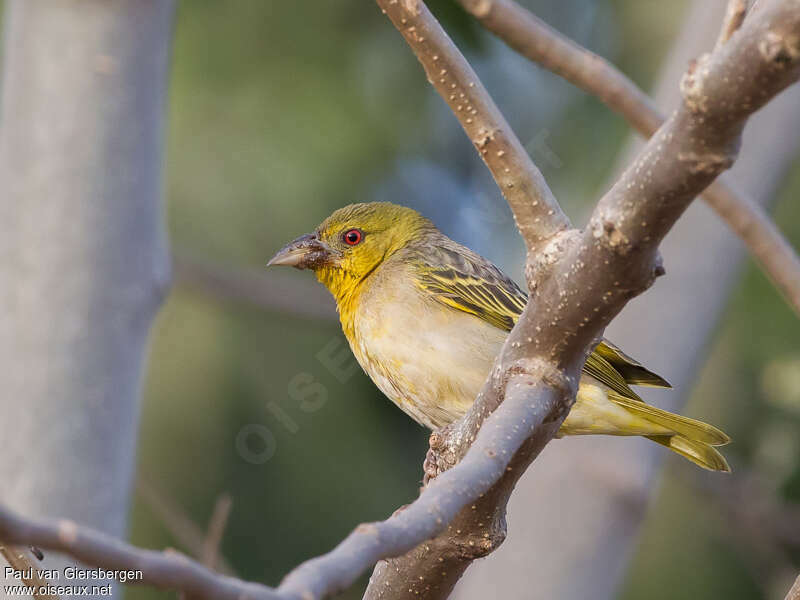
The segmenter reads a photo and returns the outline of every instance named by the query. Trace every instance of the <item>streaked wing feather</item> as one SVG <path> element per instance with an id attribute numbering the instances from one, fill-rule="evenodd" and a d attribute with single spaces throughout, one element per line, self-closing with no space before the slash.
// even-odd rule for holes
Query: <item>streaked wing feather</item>
<path id="1" fill-rule="evenodd" d="M 518 285 L 490 262 L 468 249 L 443 236 L 433 245 L 427 245 L 415 254 L 415 262 L 421 265 L 417 273 L 417 285 L 446 306 L 472 314 L 498 328 L 510 331 L 527 303 L 527 296 Z M 640 400 L 639 396 L 630 388 L 628 384 L 670 387 L 664 379 L 651 372 L 611 343 L 603 340 L 589 357 L 584 367 L 585 372 L 618 393 L 634 400 Z"/>
<path id="2" fill-rule="evenodd" d="M 597 347 L 594 351 L 611 364 L 615 370 L 619 372 L 626 382 L 633 385 L 667 388 L 673 387 L 667 381 L 658 375 L 650 371 L 633 358 L 626 354 L 616 346 L 604 339 Z"/>
<path id="3" fill-rule="evenodd" d="M 641 399 L 630 387 L 621 374 L 605 359 L 595 350 L 588 356 L 583 369 L 585 373 L 593 377 L 611 389 L 625 397 L 640 401 Z"/>
<path id="4" fill-rule="evenodd" d="M 421 288 L 430 293 L 439 301 L 449 306 L 472 314 L 503 330 L 510 331 L 527 302 L 526 294 L 509 278 L 490 262 L 464 248 L 436 246 L 432 254 L 419 257 L 425 260 L 419 271 L 417 283 Z"/>

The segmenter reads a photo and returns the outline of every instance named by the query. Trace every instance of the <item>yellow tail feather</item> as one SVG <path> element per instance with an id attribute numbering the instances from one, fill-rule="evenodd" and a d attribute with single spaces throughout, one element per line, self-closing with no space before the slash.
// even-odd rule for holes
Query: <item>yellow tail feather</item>
<path id="1" fill-rule="evenodd" d="M 729 436 L 717 428 L 703 422 L 669 412 L 644 403 L 640 401 L 626 398 L 612 391 L 608 391 L 608 399 L 631 413 L 674 432 L 688 441 L 695 442 L 708 446 L 721 446 L 730 442 Z"/>
<path id="2" fill-rule="evenodd" d="M 582 383 L 579 389 L 576 402 L 559 431 L 558 436 L 597 434 L 620 435 L 640 435 L 662 445 L 704 469 L 729 472 L 730 468 L 724 457 L 714 448 L 728 443 L 730 439 L 725 433 L 708 424 L 660 409 L 633 398 L 626 397 L 611 389 L 590 383 Z"/>
<path id="3" fill-rule="evenodd" d="M 708 470 L 715 471 L 730 472 L 731 470 L 724 456 L 711 445 L 698 441 L 688 439 L 681 435 L 675 435 L 671 436 L 645 436 L 649 439 L 666 447 L 701 467 Z"/>

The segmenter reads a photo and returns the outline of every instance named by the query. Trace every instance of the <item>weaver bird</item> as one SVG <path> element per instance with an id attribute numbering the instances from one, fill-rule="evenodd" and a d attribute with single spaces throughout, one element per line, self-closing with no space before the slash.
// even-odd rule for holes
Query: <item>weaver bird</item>
<path id="1" fill-rule="evenodd" d="M 301 236 L 282 248 L 267 264 L 310 269 L 334 296 L 345 336 L 360 365 L 385 395 L 420 424 L 436 431 L 463 416 L 475 400 L 506 337 L 527 303 L 527 295 L 494 264 L 441 233 L 430 221 L 412 209 L 388 203 L 351 204 L 334 212 L 312 233 Z M 730 471 L 726 459 L 714 448 L 730 441 L 727 435 L 711 425 L 649 406 L 629 386 L 671 387 L 666 381 L 604 339 L 586 359 L 575 402 L 559 431 L 559 436 L 594 434 L 648 437 L 707 470 Z"/>

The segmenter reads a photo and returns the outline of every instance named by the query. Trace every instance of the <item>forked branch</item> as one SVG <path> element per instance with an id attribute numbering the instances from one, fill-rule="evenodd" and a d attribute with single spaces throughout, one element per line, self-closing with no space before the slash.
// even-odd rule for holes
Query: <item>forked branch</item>
<path id="1" fill-rule="evenodd" d="M 644 290 L 660 272 L 657 245 L 695 196 L 734 160 L 742 128 L 749 115 L 798 78 L 800 67 L 800 0 L 768 0 L 727 43 L 701 60 L 682 82 L 684 101 L 594 210 L 589 226 L 583 231 L 572 230 L 535 169 L 520 158 L 514 137 L 461 55 L 420 0 L 378 0 L 421 58 L 430 75 L 433 62 L 446 72 L 434 84 L 457 90 L 456 97 L 469 102 L 469 116 L 460 115 L 472 140 L 477 132 L 478 114 L 485 133 L 492 134 L 480 150 L 496 177 L 505 172 L 501 181 L 529 249 L 527 272 L 531 300 L 507 340 L 491 374 L 470 412 L 438 444 L 455 464 L 426 487 L 418 499 L 383 522 L 361 525 L 328 554 L 309 561 L 290 573 L 277 590 L 215 574 L 185 557 L 142 550 L 68 522 L 27 520 L 0 507 L 0 539 L 16 545 L 34 545 L 63 552 L 86 563 L 108 569 L 142 569 L 144 583 L 185 592 L 200 599 L 314 599 L 329 596 L 352 584 L 365 569 L 381 558 L 398 557 L 378 565 L 367 592 L 369 598 L 445 597 L 472 560 L 493 550 L 503 540 L 505 505 L 516 481 L 541 448 L 554 436 L 570 406 L 586 353 L 608 323 L 630 299 Z M 512 151 L 515 161 L 506 165 L 487 158 Z"/>
<path id="2" fill-rule="evenodd" d="M 522 55 L 598 98 L 612 110 L 623 116 L 636 131 L 646 138 L 652 136 L 665 120 L 647 94 L 609 62 L 556 31 L 529 11 L 512 0 L 458 0 L 461 5 L 485 27 Z M 741 195 L 723 177 L 712 183 L 703 194 L 703 198 L 743 241 L 751 253 L 797 313 L 800 314 L 800 258 L 763 209 L 755 202 Z M 716 47 L 721 48 L 741 26 L 744 20 L 747 3 L 743 0 L 730 0 Z"/>
<path id="3" fill-rule="evenodd" d="M 683 102 L 597 206 L 585 231 L 569 230 L 553 237 L 540 254 L 529 253 L 526 271 L 530 292 L 528 305 L 507 340 L 483 390 L 467 415 L 442 435 L 432 435 L 432 448 L 442 470 L 459 461 L 484 420 L 503 400 L 511 373 L 525 373 L 529 364 L 546 364 L 564 374 L 566 384 L 576 385 L 586 353 L 610 321 L 629 300 L 645 290 L 662 271 L 657 246 L 692 200 L 735 160 L 742 130 L 749 115 L 798 78 L 800 63 L 800 0 L 769 2 L 745 24 L 735 38 L 700 60 L 682 81 Z M 380 598 L 389 590 L 393 599 L 424 592 L 431 598 L 443 598 L 476 555 L 458 552 L 476 534 L 502 539 L 502 533 L 492 531 L 504 525 L 505 504 L 519 475 L 518 469 L 508 473 L 478 502 L 475 516 L 464 510 L 454 521 L 461 525 L 456 541 L 451 530 L 406 555 L 377 566 L 366 597 Z M 448 563 L 447 576 L 434 577 L 430 565 L 440 561 Z M 517 466 L 523 470 L 536 452 L 523 456 Z M 555 411 L 550 417 L 558 424 L 563 416 Z M 480 4 L 490 8 L 492 0 Z"/>

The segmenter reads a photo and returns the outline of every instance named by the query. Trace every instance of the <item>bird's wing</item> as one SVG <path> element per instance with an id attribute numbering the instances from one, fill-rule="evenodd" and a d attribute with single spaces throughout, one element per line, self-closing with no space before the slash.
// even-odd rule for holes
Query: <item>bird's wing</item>
<path id="1" fill-rule="evenodd" d="M 518 285 L 489 261 L 463 246 L 443 237 L 438 243 L 426 245 L 417 252 L 413 262 L 418 266 L 415 270 L 415 282 L 420 288 L 445 306 L 471 314 L 505 331 L 510 331 L 527 303 L 527 296 Z M 650 371 L 609 342 L 603 339 L 588 358 L 583 371 L 625 397 L 640 399 L 628 385 L 647 385 L 657 387 L 671 387 L 664 379 Z"/>
<path id="2" fill-rule="evenodd" d="M 595 348 L 595 353 L 610 363 L 613 367 L 624 379 L 628 384 L 652 387 L 665 388 L 673 387 L 662 377 L 650 371 L 640 363 L 607 340 L 603 339 L 599 345 Z"/>
<path id="3" fill-rule="evenodd" d="M 472 314 L 498 328 L 510 331 L 524 308 L 528 297 L 515 283 L 490 262 L 466 248 L 447 239 L 448 245 L 427 246 L 414 263 L 418 264 L 416 284 L 444 305 Z"/>

